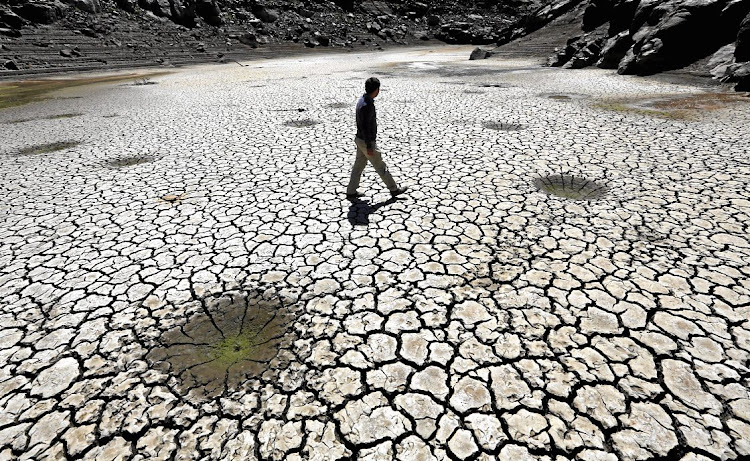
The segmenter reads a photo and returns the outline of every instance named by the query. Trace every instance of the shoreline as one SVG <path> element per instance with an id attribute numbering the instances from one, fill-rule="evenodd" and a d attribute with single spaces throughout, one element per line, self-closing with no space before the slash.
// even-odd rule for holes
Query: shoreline
<path id="1" fill-rule="evenodd" d="M 428 40 L 402 44 L 390 44 L 378 47 L 359 45 L 351 47 L 323 47 L 307 48 L 303 44 L 291 43 L 268 44 L 258 48 L 245 51 L 232 51 L 219 58 L 214 55 L 206 55 L 204 59 L 196 58 L 166 63 L 161 63 L 151 59 L 145 60 L 134 60 L 130 63 L 122 64 L 94 66 L 62 67 L 44 67 L 12 71 L 0 71 L 0 84 L 32 80 L 37 80 L 37 77 L 55 77 L 59 76 L 109 74 L 127 71 L 150 70 L 159 69 L 167 72 L 171 69 L 179 69 L 196 65 L 216 64 L 221 65 L 236 65 L 240 62 L 250 62 L 267 59 L 326 54 L 338 55 L 344 53 L 381 52 L 397 49 L 416 48 L 426 48 L 446 46 L 455 46 L 438 40 Z"/>

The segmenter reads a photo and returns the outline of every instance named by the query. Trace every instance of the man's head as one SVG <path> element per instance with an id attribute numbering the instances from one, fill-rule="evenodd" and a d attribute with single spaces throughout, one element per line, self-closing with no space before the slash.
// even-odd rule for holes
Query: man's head
<path id="1" fill-rule="evenodd" d="M 366 80 L 365 85 L 365 91 L 370 97 L 375 98 L 379 93 L 380 83 L 379 78 L 371 77 Z"/>

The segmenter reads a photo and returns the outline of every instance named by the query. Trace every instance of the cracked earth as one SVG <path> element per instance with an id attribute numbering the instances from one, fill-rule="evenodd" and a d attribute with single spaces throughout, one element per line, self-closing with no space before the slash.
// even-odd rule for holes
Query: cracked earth
<path id="1" fill-rule="evenodd" d="M 177 460 L 200 459 L 275 460 L 703 460 L 747 459 L 750 454 L 750 404 L 748 362 L 750 351 L 750 174 L 750 100 L 729 94 L 698 110 L 685 103 L 708 89 L 613 75 L 610 71 L 545 69 L 524 61 L 466 61 L 470 47 L 444 47 L 276 60 L 178 70 L 145 86 L 106 84 L 65 90 L 56 98 L 1 112 L 0 184 L 0 460 Z M 380 146 L 395 178 L 412 190 L 393 201 L 369 165 L 360 188 L 368 197 L 351 204 L 343 195 L 355 154 L 353 107 L 368 75 L 380 76 L 383 87 L 377 100 Z"/>

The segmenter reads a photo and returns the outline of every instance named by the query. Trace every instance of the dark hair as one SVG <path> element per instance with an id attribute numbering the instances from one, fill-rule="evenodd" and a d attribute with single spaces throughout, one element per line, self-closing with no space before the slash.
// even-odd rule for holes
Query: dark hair
<path id="1" fill-rule="evenodd" d="M 380 83 L 379 79 L 374 77 L 371 77 L 366 80 L 365 85 L 365 92 L 369 94 L 373 92 L 379 88 L 380 87 Z"/>

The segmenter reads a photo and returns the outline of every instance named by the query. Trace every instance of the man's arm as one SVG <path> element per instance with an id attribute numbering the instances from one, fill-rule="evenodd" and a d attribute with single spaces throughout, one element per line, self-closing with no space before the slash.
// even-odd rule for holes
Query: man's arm
<path id="1" fill-rule="evenodd" d="M 364 131 L 363 135 L 366 142 L 367 152 L 368 155 L 373 155 L 372 151 L 374 147 L 376 138 L 377 129 L 375 108 L 373 104 L 368 104 L 362 108 L 363 124 Z"/>

